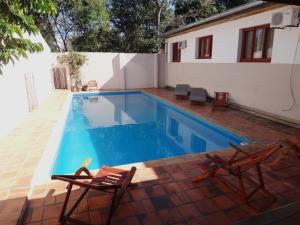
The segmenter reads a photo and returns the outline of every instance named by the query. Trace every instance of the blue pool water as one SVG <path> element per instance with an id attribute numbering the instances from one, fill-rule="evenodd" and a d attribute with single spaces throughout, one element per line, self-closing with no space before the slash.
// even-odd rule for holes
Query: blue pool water
<path id="1" fill-rule="evenodd" d="M 240 144 L 248 141 L 245 138 L 238 136 L 231 132 L 181 110 L 173 105 L 164 102 L 143 92 L 118 92 L 113 93 L 91 94 L 82 94 L 74 95 L 65 126 L 64 131 L 52 170 L 52 174 L 63 174 L 72 173 L 77 170 L 86 158 L 92 159 L 89 169 L 97 169 L 104 165 L 112 166 L 178 156 L 187 154 L 203 152 L 226 148 L 229 146 L 229 142 Z"/>

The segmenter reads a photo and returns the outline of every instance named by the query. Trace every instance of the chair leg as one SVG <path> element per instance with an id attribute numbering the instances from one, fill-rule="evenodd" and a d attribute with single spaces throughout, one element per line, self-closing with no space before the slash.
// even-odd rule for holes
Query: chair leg
<path id="1" fill-rule="evenodd" d="M 81 201 L 85 195 L 88 191 L 89 190 L 87 187 L 77 200 L 70 210 L 69 210 L 66 215 L 65 213 L 70 196 L 72 188 L 73 185 L 71 184 L 68 188 L 68 190 L 63 206 L 62 210 L 60 214 L 59 220 L 60 224 L 64 224 L 68 219 L 78 205 Z"/>
<path id="2" fill-rule="evenodd" d="M 73 212 L 78 205 L 81 201 L 88 191 L 90 189 L 86 188 L 82 194 L 80 196 L 72 207 L 66 215 L 65 217 L 69 217 Z"/>
<path id="3" fill-rule="evenodd" d="M 247 203 L 248 205 L 248 200 L 245 187 L 244 182 L 242 175 L 239 175 L 238 177 L 239 181 L 240 191 L 242 197 L 246 205 Z"/>
<path id="4" fill-rule="evenodd" d="M 264 181 L 261 169 L 260 165 L 259 163 L 256 167 L 259 180 L 259 183 L 262 188 L 264 188 L 265 184 L 264 186 Z"/>
<path id="5" fill-rule="evenodd" d="M 68 187 L 68 189 L 64 202 L 60 215 L 59 219 L 59 223 L 60 221 L 62 225 L 63 221 L 63 220 L 66 208 L 68 203 L 72 188 L 73 185 L 71 183 Z"/>
<path id="6" fill-rule="evenodd" d="M 108 218 L 106 225 L 110 225 L 113 214 L 116 208 L 116 207 L 115 203 L 118 189 L 115 189 L 112 199 L 111 205 L 109 213 Z"/>
<path id="7" fill-rule="evenodd" d="M 269 195 L 275 200 L 276 200 L 276 196 L 274 195 L 265 188 L 265 186 L 263 176 L 261 169 L 261 166 L 259 165 L 257 165 L 257 173 L 259 178 L 259 182 L 260 188 L 265 194 Z"/>

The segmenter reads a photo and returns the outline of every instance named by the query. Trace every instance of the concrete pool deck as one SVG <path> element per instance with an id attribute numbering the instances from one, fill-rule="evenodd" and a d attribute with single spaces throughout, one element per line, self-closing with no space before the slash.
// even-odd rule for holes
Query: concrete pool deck
<path id="1" fill-rule="evenodd" d="M 41 105 L 37 110 L 31 113 L 10 134 L 4 138 L 0 140 L 0 220 L 0 224 L 11 225 L 11 224 L 15 225 L 18 221 L 23 209 L 26 204 L 28 193 L 30 188 L 31 180 L 37 165 L 42 155 L 52 131 L 52 129 L 58 118 L 68 95 L 68 91 L 55 91 L 46 102 Z"/>
<path id="2" fill-rule="evenodd" d="M 131 189 L 124 199 L 114 219 L 114 224 L 189 224 L 228 224 L 256 213 L 251 209 L 238 201 L 236 194 L 226 191 L 211 181 L 198 185 L 191 184 L 191 178 L 197 174 L 197 163 L 204 155 L 197 154 L 190 156 L 186 156 L 150 162 L 140 163 L 135 180 L 139 185 L 135 188 Z M 68 91 L 56 91 L 38 110 L 31 114 L 10 134 L 0 141 L 0 159 L 1 163 L 0 182 L 0 224 L 16 224 L 25 208 L 27 196 L 30 199 L 22 224 L 57 224 L 58 215 L 66 191 L 64 182 L 51 182 L 47 184 L 32 187 L 32 194 L 28 196 L 32 177 L 49 139 L 52 129 L 60 116 L 63 106 L 67 99 Z M 240 135 L 245 136 L 261 144 L 268 143 L 279 139 L 290 138 L 299 130 L 236 110 L 230 109 L 223 111 L 212 111 L 211 106 L 191 105 L 187 100 L 176 100 L 172 92 L 167 90 L 153 89 L 145 89 L 148 93 L 171 102 L 187 110 L 208 120 L 223 126 Z M 299 195 L 300 179 L 300 166 L 286 160 L 276 173 L 265 168 L 268 177 L 267 185 L 278 194 L 278 202 L 271 207 L 276 207 L 296 200 Z M 76 216 L 92 223 L 101 222 L 105 216 L 107 200 L 106 196 L 91 193 L 78 208 Z M 79 189 L 73 193 L 78 196 Z M 278 178 L 283 181 L 278 183 Z"/>

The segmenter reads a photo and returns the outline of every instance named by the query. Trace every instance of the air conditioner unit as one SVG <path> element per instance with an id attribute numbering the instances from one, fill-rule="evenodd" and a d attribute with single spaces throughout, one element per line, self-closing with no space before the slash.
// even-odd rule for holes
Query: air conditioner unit
<path id="1" fill-rule="evenodd" d="M 185 49 L 187 46 L 187 41 L 185 40 L 180 42 L 179 43 L 179 49 Z"/>
<path id="2" fill-rule="evenodd" d="M 289 9 L 283 10 L 283 11 L 272 14 L 271 27 L 274 28 L 282 28 L 290 26 L 299 26 L 300 18 L 300 8 L 298 7 L 290 7 Z"/>

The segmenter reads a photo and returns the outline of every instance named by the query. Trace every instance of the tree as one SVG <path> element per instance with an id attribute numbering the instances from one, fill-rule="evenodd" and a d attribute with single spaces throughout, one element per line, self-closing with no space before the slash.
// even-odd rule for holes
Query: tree
<path id="1" fill-rule="evenodd" d="M 120 52 L 121 50 L 121 46 L 120 46 L 118 34 L 110 30 L 105 30 L 101 28 L 97 29 L 99 30 L 92 30 L 88 32 L 86 32 L 77 37 L 72 40 L 72 44 L 74 51 L 85 52 Z"/>
<path id="2" fill-rule="evenodd" d="M 169 25 L 168 30 L 174 28 L 195 22 L 221 12 L 230 8 L 236 7 L 243 4 L 254 0 L 173 0 L 173 4 L 175 9 L 173 14 L 175 14 L 173 19 Z"/>
<path id="3" fill-rule="evenodd" d="M 252 1 L 255 1 L 253 0 L 224 0 L 222 1 L 226 9 L 227 9 L 239 6 L 240 5 L 248 3 Z"/>
<path id="4" fill-rule="evenodd" d="M 158 36 L 161 32 L 164 32 L 166 27 L 165 25 L 166 23 L 167 25 L 173 16 L 173 12 L 170 8 L 170 2 L 167 0 L 156 0 L 156 19 L 157 23 L 156 24 L 158 32 Z"/>
<path id="5" fill-rule="evenodd" d="M 25 37 L 23 33 L 27 33 L 29 35 L 35 35 L 39 33 L 39 29 L 35 24 L 32 14 L 33 13 L 37 15 L 45 15 L 47 16 L 55 14 L 56 10 L 55 6 L 52 0 L 45 0 L 41 1 L 37 0 L 29 0 L 25 1 L 17 0 L 0 0 L 0 67 L 0 73 L 2 73 L 1 67 L 2 67 L 11 61 L 17 60 L 21 57 L 27 57 L 28 53 L 38 52 L 43 50 L 43 46 L 39 43 L 33 43 L 30 39 Z"/>
<path id="6" fill-rule="evenodd" d="M 59 12 L 56 16 L 52 16 L 37 18 L 38 23 L 43 35 L 53 51 L 67 51 L 71 49 L 78 51 L 88 51 L 127 52 L 152 53 L 157 51 L 163 43 L 159 35 L 167 30 L 179 27 L 205 18 L 229 8 L 251 1 L 249 0 L 144 0 L 54 0 Z"/>
<path id="7" fill-rule="evenodd" d="M 107 0 L 55 0 L 55 4 L 57 8 L 57 14 L 53 16 L 36 17 L 37 23 L 38 23 L 42 33 L 45 38 L 53 51 L 58 51 L 62 52 L 70 50 L 72 47 L 72 41 L 78 37 L 85 36 L 95 30 L 101 29 L 108 30 L 109 28 L 109 14 L 107 10 Z"/>
<path id="8" fill-rule="evenodd" d="M 115 0 L 111 2 L 111 6 L 110 10 L 112 18 L 111 17 L 112 31 L 118 34 L 119 42 L 119 49 L 124 52 L 134 52 L 149 53 L 156 52 L 160 46 L 160 40 L 157 35 L 161 32 L 162 28 L 161 24 L 168 18 L 171 13 L 167 0 Z"/>
<path id="9" fill-rule="evenodd" d="M 212 0 L 173 0 L 173 5 L 174 3 L 175 11 L 174 9 L 175 16 L 171 24 L 170 24 L 172 28 L 173 28 L 188 24 L 208 17 L 219 12 L 220 12 L 224 10 L 221 3 L 220 5 L 218 1 Z"/>

